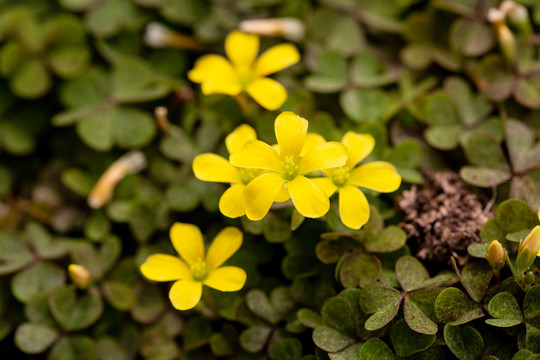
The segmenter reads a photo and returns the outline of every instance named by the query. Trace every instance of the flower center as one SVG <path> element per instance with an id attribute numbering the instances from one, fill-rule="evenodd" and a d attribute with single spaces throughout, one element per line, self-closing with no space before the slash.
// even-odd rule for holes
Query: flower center
<path id="1" fill-rule="evenodd" d="M 242 184 L 246 185 L 256 177 L 260 175 L 263 172 L 259 169 L 242 168 L 238 168 L 239 172 L 240 180 Z"/>
<path id="2" fill-rule="evenodd" d="M 292 180 L 296 178 L 298 174 L 298 165 L 296 159 L 291 156 L 284 156 L 281 163 L 282 169 L 282 175 L 285 180 Z"/>
<path id="3" fill-rule="evenodd" d="M 197 281 L 202 281 L 206 279 L 208 273 L 206 263 L 201 259 L 199 259 L 192 263 L 190 267 L 193 279 Z"/>
<path id="4" fill-rule="evenodd" d="M 350 176 L 350 171 L 348 167 L 347 166 L 343 166 L 333 170 L 331 174 L 331 179 L 336 187 L 343 187 L 347 182 Z"/>
<path id="5" fill-rule="evenodd" d="M 243 88 L 244 87 L 251 83 L 255 78 L 254 72 L 253 72 L 251 68 L 245 67 L 239 67 L 235 69 L 236 71 L 237 78 L 238 82 L 242 84 Z"/>

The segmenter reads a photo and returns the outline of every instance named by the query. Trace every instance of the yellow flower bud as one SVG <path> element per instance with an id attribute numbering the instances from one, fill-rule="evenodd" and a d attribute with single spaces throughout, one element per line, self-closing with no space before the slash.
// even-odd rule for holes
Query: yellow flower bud
<path id="1" fill-rule="evenodd" d="M 90 283 L 91 279 L 91 275 L 87 269 L 83 266 L 76 264 L 70 264 L 68 267 L 68 272 L 71 279 L 76 286 L 82 289 L 87 288 Z"/>
<path id="2" fill-rule="evenodd" d="M 517 261 L 517 265 L 520 271 L 525 271 L 531 266 L 535 259 L 537 255 L 540 255 L 540 226 L 535 226 L 525 239 L 521 242 L 518 250 Z"/>
<path id="3" fill-rule="evenodd" d="M 497 240 L 493 240 L 490 245 L 486 245 L 487 257 L 488 262 L 494 270 L 500 270 L 504 266 L 505 260 L 505 251 L 501 244 Z"/>

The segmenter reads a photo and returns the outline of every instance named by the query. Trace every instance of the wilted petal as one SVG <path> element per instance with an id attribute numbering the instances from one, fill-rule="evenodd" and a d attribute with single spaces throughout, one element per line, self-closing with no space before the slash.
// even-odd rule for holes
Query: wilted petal
<path id="1" fill-rule="evenodd" d="M 225 292 L 236 291 L 240 290 L 244 285 L 247 277 L 246 272 L 242 269 L 238 267 L 232 266 L 228 266 L 224 267 L 218 268 L 209 273 L 208 277 L 204 280 L 204 284 L 217 290 Z"/>
<path id="2" fill-rule="evenodd" d="M 277 152 L 269 145 L 259 140 L 255 140 L 246 143 L 242 150 L 231 155 L 230 158 L 230 163 L 235 166 L 239 167 L 254 168 L 272 170 L 277 172 L 281 171 L 281 159 Z"/>
<path id="3" fill-rule="evenodd" d="M 192 165 L 193 171 L 195 175 L 199 180 L 215 182 L 234 183 L 239 182 L 239 178 L 238 169 L 229 163 L 229 161 L 218 155 L 210 153 L 207 153 L 196 156 Z"/>
<path id="4" fill-rule="evenodd" d="M 243 197 L 243 192 L 246 186 L 242 184 L 235 184 L 227 189 L 223 194 L 220 199 L 219 204 L 219 208 L 222 214 L 228 217 L 232 218 L 236 218 L 245 215 L 245 207 Z"/>
<path id="5" fill-rule="evenodd" d="M 214 239 L 208 250 L 206 258 L 206 263 L 209 271 L 217 268 L 223 264 L 227 260 L 241 247 L 243 238 L 242 232 L 237 227 L 227 227 L 221 231 Z"/>
<path id="6" fill-rule="evenodd" d="M 380 192 L 392 192 L 398 189 L 401 183 L 401 177 L 397 172 L 396 168 L 390 163 L 382 161 L 377 161 L 362 165 L 354 169 L 350 173 L 349 184 L 363 187 Z"/>
<path id="7" fill-rule="evenodd" d="M 375 140 L 372 135 L 368 134 L 359 134 L 352 131 L 348 131 L 343 137 L 342 142 L 346 147 L 348 151 L 348 157 L 346 165 L 351 169 L 372 152 L 375 144 Z"/>
<path id="8" fill-rule="evenodd" d="M 278 82 L 269 78 L 258 78 L 246 85 L 246 90 L 251 97 L 264 108 L 268 110 L 276 110 L 284 103 L 287 97 L 287 90 Z"/>
<path id="9" fill-rule="evenodd" d="M 250 68 L 251 67 L 257 56 L 259 48 L 259 39 L 258 35 L 248 34 L 235 30 L 228 35 L 225 41 L 225 49 L 227 56 L 235 66 Z"/>
<path id="10" fill-rule="evenodd" d="M 341 143 L 335 142 L 328 142 L 324 144 L 316 146 L 311 150 L 299 161 L 299 174 L 305 174 L 313 171 L 337 167 L 339 167 L 345 164 L 347 157 L 347 152 L 345 147 Z"/>
<path id="11" fill-rule="evenodd" d="M 263 52 L 255 64 L 255 71 L 258 76 L 266 76 L 286 68 L 297 63 L 300 59 L 300 55 L 296 47 L 291 44 L 281 44 L 272 47 Z"/>
<path id="12" fill-rule="evenodd" d="M 342 222 L 348 227 L 354 229 L 358 229 L 368 221 L 370 214 L 369 204 L 365 196 L 361 191 L 361 190 L 354 186 L 348 185 L 339 189 L 339 211 Z"/>
<path id="13" fill-rule="evenodd" d="M 328 211 L 330 206 L 328 197 L 322 189 L 313 181 L 303 176 L 298 176 L 293 180 L 286 183 L 294 205 L 300 214 L 306 217 L 313 218 L 317 218 L 325 215 Z"/>
<path id="14" fill-rule="evenodd" d="M 171 302 L 176 309 L 181 310 L 187 310 L 192 308 L 196 306 L 200 300 L 202 293 L 202 283 L 191 280 L 184 279 L 186 280 L 180 280 L 175 282 L 171 288 L 169 292 L 169 297 Z"/>
<path id="15" fill-rule="evenodd" d="M 150 255 L 140 267 L 140 270 L 143 275 L 150 280 L 157 281 L 170 281 L 182 279 L 187 279 L 191 278 L 191 273 L 189 267 L 181 260 L 175 256 L 164 254 L 153 254 L 155 255 Z"/>
<path id="16" fill-rule="evenodd" d="M 173 246 L 183 259 L 190 265 L 195 261 L 204 259 L 204 241 L 201 233 L 198 227 L 194 225 L 176 222 L 173 225 L 170 230 L 170 236 Z"/>
<path id="17" fill-rule="evenodd" d="M 305 141 L 308 127 L 308 121 L 305 119 L 291 112 L 287 111 L 281 113 L 276 119 L 274 124 L 276 137 L 280 150 L 282 156 L 291 156 L 295 158 L 299 157 Z"/>
<path id="18" fill-rule="evenodd" d="M 225 142 L 229 154 L 235 153 L 241 150 L 247 142 L 257 139 L 256 131 L 249 124 L 243 124 L 238 127 L 226 137 Z"/>
<path id="19" fill-rule="evenodd" d="M 282 176 L 276 173 L 267 173 L 257 177 L 247 185 L 244 191 L 244 201 L 246 208 L 246 215 L 251 220 L 261 220 L 268 212 L 277 195 L 280 191 L 285 181 Z"/>

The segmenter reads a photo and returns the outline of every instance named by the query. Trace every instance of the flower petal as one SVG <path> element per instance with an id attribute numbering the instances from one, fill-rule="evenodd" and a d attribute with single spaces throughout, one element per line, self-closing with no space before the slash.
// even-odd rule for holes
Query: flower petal
<path id="1" fill-rule="evenodd" d="M 217 94 L 224 94 L 232 96 L 238 95 L 242 90 L 242 85 L 234 78 L 220 78 L 216 77 L 216 78 L 205 80 L 201 85 L 201 90 L 204 95 Z"/>
<path id="2" fill-rule="evenodd" d="M 251 97 L 264 108 L 268 110 L 276 110 L 284 103 L 287 97 L 287 92 L 283 85 L 275 80 L 268 78 L 258 78 L 246 85 L 246 90 Z"/>
<path id="3" fill-rule="evenodd" d="M 370 210 L 368 202 L 362 191 L 355 186 L 348 185 L 339 189 L 339 211 L 342 222 L 348 227 L 354 229 L 358 229 L 368 221 L 370 214 Z"/>
<path id="4" fill-rule="evenodd" d="M 187 310 L 192 308 L 196 306 L 200 300 L 202 293 L 202 283 L 191 280 L 178 280 L 173 284 L 169 292 L 169 297 L 172 304 L 176 309 L 181 310 Z"/>
<path id="5" fill-rule="evenodd" d="M 229 154 L 235 153 L 241 150 L 247 142 L 257 139 L 257 135 L 255 130 L 250 125 L 246 124 L 242 124 L 236 128 L 226 137 L 225 142 Z"/>
<path id="6" fill-rule="evenodd" d="M 239 173 L 237 168 L 230 164 L 228 160 L 218 155 L 210 153 L 205 153 L 195 157 L 192 164 L 193 171 L 197 179 L 205 181 L 231 183 L 235 183 L 239 182 Z"/>
<path id="7" fill-rule="evenodd" d="M 243 234 L 237 227 L 227 227 L 219 232 L 213 241 L 208 250 L 206 258 L 206 263 L 209 271 L 216 269 L 220 266 L 234 254 L 241 247 L 243 239 Z"/>
<path id="8" fill-rule="evenodd" d="M 235 66 L 242 67 L 251 67 L 257 56 L 259 49 L 259 37 L 256 35 L 244 33 L 235 29 L 228 35 L 225 41 L 225 50 L 228 57 Z"/>
<path id="9" fill-rule="evenodd" d="M 266 76 L 286 68 L 300 61 L 300 55 L 296 47 L 291 44 L 281 44 L 272 47 L 263 52 L 255 64 L 255 71 L 258 76 Z"/>
<path id="10" fill-rule="evenodd" d="M 303 156 L 312 149 L 317 146 L 326 143 L 326 141 L 323 136 L 320 135 L 315 133 L 307 133 L 303 147 L 301 152 L 301 156 Z"/>
<path id="11" fill-rule="evenodd" d="M 238 267 L 232 266 L 226 266 L 224 267 L 218 268 L 210 272 L 208 276 L 204 281 L 204 284 L 217 290 L 227 292 L 240 290 L 244 285 L 247 277 L 246 272 L 242 269 Z"/>
<path id="12" fill-rule="evenodd" d="M 299 157 L 305 141 L 308 127 L 308 121 L 305 119 L 291 112 L 287 111 L 281 113 L 276 119 L 274 124 L 275 132 L 281 155 L 284 156 L 291 156 L 295 158 Z"/>
<path id="13" fill-rule="evenodd" d="M 300 161 L 298 165 L 299 166 L 298 170 L 300 174 L 305 174 L 313 171 L 337 167 L 343 166 L 345 164 L 347 157 L 347 152 L 345 147 L 341 143 L 335 142 L 328 142 L 324 144 L 316 146 L 308 152 L 305 155 Z"/>
<path id="14" fill-rule="evenodd" d="M 173 225 L 170 230 L 170 236 L 173 246 L 183 259 L 185 261 L 190 265 L 194 262 L 200 259 L 204 259 L 204 241 L 201 233 L 198 227 L 194 225 L 176 222 Z"/>
<path id="15" fill-rule="evenodd" d="M 397 172 L 396 168 L 390 163 L 382 161 L 377 161 L 362 165 L 354 169 L 350 173 L 349 184 L 363 187 L 380 192 L 392 192 L 398 189 L 401 183 L 401 177 Z"/>
<path id="16" fill-rule="evenodd" d="M 276 173 L 266 173 L 259 176 L 250 182 L 246 187 L 244 191 L 244 201 L 246 208 L 246 215 L 251 220 L 262 220 L 268 212 L 277 195 L 280 191 L 285 181 L 282 176 Z"/>
<path id="17" fill-rule="evenodd" d="M 143 275 L 150 280 L 157 281 L 170 281 L 182 279 L 191 279 L 191 273 L 189 267 L 181 260 L 175 256 L 164 254 L 153 254 L 148 257 L 140 267 L 140 270 Z"/>
<path id="18" fill-rule="evenodd" d="M 337 189 L 332 180 L 326 177 L 320 177 L 318 178 L 311 178 L 311 180 L 317 184 L 324 192 L 328 197 L 330 197 L 334 194 Z"/>
<path id="19" fill-rule="evenodd" d="M 197 59 L 193 69 L 188 72 L 187 76 L 192 82 L 201 83 L 210 79 L 221 78 L 227 78 L 234 79 L 236 76 L 235 72 L 230 62 L 222 56 L 213 54 L 205 55 Z"/>
<path id="20" fill-rule="evenodd" d="M 355 167 L 358 163 L 371 153 L 375 145 L 375 140 L 372 135 L 368 134 L 359 134 L 352 131 L 348 131 L 343 137 L 342 142 L 346 147 L 348 151 L 348 157 L 346 165 L 351 169 Z"/>
<path id="21" fill-rule="evenodd" d="M 316 183 L 304 176 L 298 176 L 293 180 L 286 183 L 294 205 L 300 214 L 306 217 L 313 218 L 317 218 L 322 216 L 328 212 L 330 205 L 328 196 L 325 193 Z"/>
<path id="22" fill-rule="evenodd" d="M 275 202 L 282 202 L 286 201 L 290 199 L 290 195 L 288 189 L 285 184 L 281 187 L 281 188 L 277 195 L 276 194 Z"/>
<path id="23" fill-rule="evenodd" d="M 230 163 L 235 166 L 239 167 L 256 168 L 276 171 L 277 172 L 281 171 L 281 159 L 277 152 L 269 145 L 259 140 L 255 140 L 246 143 L 242 150 L 231 155 L 230 158 Z"/>
<path id="24" fill-rule="evenodd" d="M 245 208 L 243 196 L 245 185 L 241 184 L 235 184 L 227 189 L 223 194 L 220 199 L 219 204 L 219 208 L 222 214 L 228 217 L 232 218 L 236 218 L 245 215 Z"/>

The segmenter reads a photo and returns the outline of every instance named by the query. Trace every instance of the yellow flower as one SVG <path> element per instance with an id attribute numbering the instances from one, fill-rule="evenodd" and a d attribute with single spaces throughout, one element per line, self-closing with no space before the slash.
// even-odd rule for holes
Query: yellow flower
<path id="1" fill-rule="evenodd" d="M 533 263 L 535 260 L 536 256 L 540 256 L 540 226 L 535 226 L 523 241 L 521 241 L 518 250 L 517 258 L 516 262 L 520 270 L 523 271 L 527 270 Z"/>
<path id="2" fill-rule="evenodd" d="M 278 81 L 265 77 L 292 65 L 300 61 L 300 56 L 295 46 L 291 44 L 282 44 L 274 46 L 262 53 L 260 57 L 256 59 L 259 48 L 259 39 L 257 35 L 248 34 L 238 31 L 233 31 L 227 37 L 225 43 L 226 53 L 230 61 L 221 56 L 213 54 L 203 56 L 197 60 L 193 69 L 188 72 L 188 78 L 195 83 L 201 83 L 201 89 L 204 95 L 218 93 L 227 94 L 233 96 L 245 91 L 262 106 L 269 110 L 277 109 L 285 102 L 287 95 L 286 90 Z"/>
<path id="3" fill-rule="evenodd" d="M 339 194 L 339 211 L 342 222 L 349 228 L 358 229 L 368 221 L 370 214 L 368 201 L 358 186 L 381 192 L 392 192 L 398 189 L 401 183 L 401 178 L 394 166 L 388 162 L 376 161 L 355 167 L 362 160 L 374 149 L 375 139 L 370 134 L 359 134 L 349 131 L 343 136 L 342 143 L 347 148 L 348 156 L 346 165 L 324 171 L 328 177 L 313 179 L 330 197 L 337 190 Z"/>
<path id="4" fill-rule="evenodd" d="M 232 218 L 243 216 L 245 213 L 245 207 L 243 198 L 243 194 L 245 187 L 250 181 L 263 172 L 262 170 L 243 168 L 236 167 L 230 164 L 228 160 L 218 155 L 210 153 L 205 153 L 195 157 L 192 166 L 195 175 L 199 180 L 217 182 L 229 183 L 232 185 L 223 193 L 219 203 L 219 208 L 223 215 Z M 242 149 L 246 142 L 258 139 L 255 130 L 247 124 L 243 124 L 238 127 L 230 134 L 226 138 L 225 142 L 229 154 L 233 154 Z"/>
<path id="5" fill-rule="evenodd" d="M 487 253 L 486 257 L 491 267 L 495 270 L 500 270 L 504 266 L 505 258 L 505 251 L 501 244 L 497 240 L 493 240 L 488 246 L 486 243 L 486 253 Z"/>
<path id="6" fill-rule="evenodd" d="M 246 187 L 244 191 L 244 199 L 247 217 L 251 220 L 260 220 L 266 215 L 274 201 L 283 201 L 282 193 L 284 187 L 299 213 L 306 217 L 314 218 L 323 216 L 329 209 L 329 198 L 315 182 L 304 175 L 310 172 L 344 165 L 347 157 L 345 148 L 342 144 L 335 142 L 329 142 L 314 146 L 303 154 L 308 125 L 308 121 L 291 112 L 284 112 L 275 119 L 275 131 L 278 144 L 277 150 L 262 141 L 256 140 L 247 143 L 241 151 L 231 155 L 230 162 L 235 166 L 262 169 L 269 171 L 252 180 Z"/>
<path id="7" fill-rule="evenodd" d="M 191 309 L 197 305 L 201 297 L 203 284 L 215 289 L 228 292 L 240 290 L 244 285 L 246 278 L 246 272 L 239 267 L 229 266 L 219 267 L 239 249 L 242 243 L 243 236 L 240 230 L 234 227 L 228 227 L 224 229 L 216 236 L 205 255 L 203 238 L 199 228 L 194 225 L 181 223 L 176 223 L 171 227 L 170 234 L 171 242 L 183 260 L 175 256 L 164 254 L 156 254 L 149 256 L 140 267 L 142 274 L 147 278 L 154 281 L 175 281 L 170 290 L 169 295 L 171 302 L 176 309 L 181 310 Z"/>

